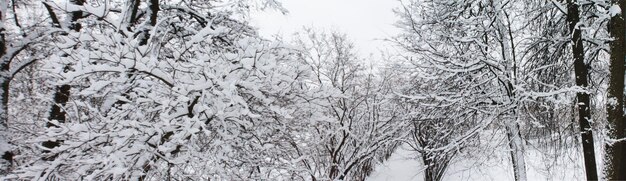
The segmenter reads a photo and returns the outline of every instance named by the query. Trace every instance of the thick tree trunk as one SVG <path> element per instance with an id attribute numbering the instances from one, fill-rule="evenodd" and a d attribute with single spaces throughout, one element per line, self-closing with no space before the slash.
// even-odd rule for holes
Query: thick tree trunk
<path id="1" fill-rule="evenodd" d="M 578 118 L 580 126 L 584 160 L 587 180 L 598 180 L 595 155 L 595 150 L 592 127 L 590 120 L 591 119 L 590 102 L 590 95 L 585 92 L 578 92 L 576 98 L 576 104 L 578 107 Z M 568 10 L 567 19 L 572 39 L 572 48 L 576 80 L 576 85 L 583 88 L 588 88 L 588 70 L 584 60 L 584 50 L 581 33 L 580 29 L 576 27 L 580 20 L 578 1 L 574 0 L 567 0 L 567 6 Z"/>
<path id="2" fill-rule="evenodd" d="M 626 10 L 626 2 L 622 0 L 613 0 L 611 4 L 618 5 L 622 12 L 610 19 L 608 26 L 609 33 L 614 38 L 610 45 L 610 76 L 607 94 L 608 136 L 610 139 L 605 146 L 605 175 L 607 180 L 626 180 L 626 153 L 625 149 L 626 145 L 625 141 L 615 141 L 624 138 L 626 125 L 624 117 L 624 77 L 625 73 L 624 64 L 626 52 L 625 47 L 625 23 L 623 11 Z"/>

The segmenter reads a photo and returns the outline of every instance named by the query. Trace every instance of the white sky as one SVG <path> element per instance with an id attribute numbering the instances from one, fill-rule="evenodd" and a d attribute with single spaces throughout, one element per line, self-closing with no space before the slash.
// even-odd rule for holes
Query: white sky
<path id="1" fill-rule="evenodd" d="M 262 36 L 269 37 L 276 34 L 283 35 L 290 40 L 290 36 L 295 32 L 302 30 L 304 26 L 319 29 L 335 30 L 347 34 L 349 38 L 354 41 L 359 53 L 362 57 L 377 53 L 385 48 L 381 39 L 391 37 L 399 31 L 393 25 L 398 19 L 391 10 L 401 5 L 398 0 L 279 0 L 289 12 L 287 16 L 272 10 L 251 14 L 252 25 L 258 27 Z"/>

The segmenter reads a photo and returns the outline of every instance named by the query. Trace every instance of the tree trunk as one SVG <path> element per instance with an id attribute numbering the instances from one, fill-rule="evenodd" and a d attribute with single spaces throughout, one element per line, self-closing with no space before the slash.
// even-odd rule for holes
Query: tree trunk
<path id="1" fill-rule="evenodd" d="M 150 26 L 151 24 L 150 28 L 154 28 L 155 27 L 157 22 L 158 12 L 160 10 L 159 5 L 159 0 L 150 0 L 148 5 L 150 10 L 148 11 Z M 142 33 L 141 37 L 138 44 L 142 46 L 147 44 L 150 37 L 149 29 L 144 29 L 142 32 Z"/>
<path id="2" fill-rule="evenodd" d="M 626 154 L 625 150 L 626 142 L 622 141 L 615 141 L 624 138 L 626 125 L 624 121 L 624 79 L 625 71 L 624 67 L 625 55 L 625 22 L 623 12 L 611 18 L 608 25 L 609 34 L 614 38 L 610 45 L 610 76 L 607 94 L 607 102 L 608 140 L 605 146 L 605 175 L 607 180 L 626 180 Z M 622 0 L 613 0 L 611 4 L 617 5 L 622 11 L 626 10 L 626 2 Z"/>
<path id="3" fill-rule="evenodd" d="M 507 79 L 503 80 L 499 78 L 502 85 L 505 90 L 510 102 L 514 105 L 512 109 L 512 119 L 506 120 L 504 124 L 511 151 L 511 157 L 514 173 L 514 177 L 516 181 L 527 181 L 527 176 L 525 162 L 525 147 L 523 138 L 521 134 L 519 125 L 518 104 L 515 87 L 517 80 L 517 62 L 516 53 L 510 19 L 506 10 L 500 9 L 506 4 L 498 5 L 493 5 L 498 13 L 496 18 L 497 28 L 503 58 L 503 62 L 506 66 Z"/>
<path id="4" fill-rule="evenodd" d="M 580 126 L 584 160 L 587 180 L 598 180 L 595 156 L 595 151 L 592 127 L 590 121 L 591 117 L 590 104 L 590 95 L 586 92 L 578 92 L 576 98 L 576 106 L 578 106 L 578 118 Z M 576 80 L 576 85 L 582 88 L 588 88 L 588 70 L 584 60 L 584 49 L 582 39 L 581 30 L 576 27 L 580 20 L 578 1 L 574 0 L 568 0 L 567 5 L 568 11 L 567 16 L 567 20 L 572 39 L 572 51 L 573 55 Z"/>
<path id="5" fill-rule="evenodd" d="M 56 90 L 53 98 L 54 102 L 49 113 L 49 122 L 46 123 L 46 127 L 58 127 L 54 124 L 50 121 L 54 120 L 60 123 L 65 123 L 66 119 L 66 114 L 63 108 L 69 100 L 69 98 L 71 87 L 70 85 L 61 85 L 56 87 Z M 76 32 L 80 31 L 82 27 L 80 23 L 76 23 L 82 16 L 82 11 L 74 11 L 69 14 L 70 22 L 70 26 L 69 28 Z M 45 141 L 41 145 L 49 149 L 59 146 L 62 142 L 62 140 L 56 140 L 54 141 Z M 71 0 L 69 2 L 80 6 L 84 5 L 85 0 Z M 64 71 L 69 71 L 69 65 L 64 66 Z M 44 158 L 47 160 L 54 159 L 54 156 L 49 158 Z M 52 22 L 57 24 L 60 22 Z"/>
<path id="6" fill-rule="evenodd" d="M 6 171 L 13 162 L 13 154 L 11 150 L 10 145 L 6 139 L 5 135 L 8 135 L 8 99 L 9 89 L 8 91 L 9 80 L 7 76 L 9 64 L 8 59 L 3 58 L 6 53 L 7 49 L 6 44 L 4 23 L 6 18 L 6 12 L 8 4 L 5 0 L 0 0 L 0 6 L 6 6 L 4 7 L 0 7 L 0 62 L 0 68 L 2 72 L 0 75 L 0 84 L 2 88 L 1 90 L 0 101 L 0 145 L 1 155 L 3 160 L 0 164 L 0 173 Z M 2 163 L 5 162 L 10 165 L 5 167 L 6 166 Z"/>
<path id="7" fill-rule="evenodd" d="M 5 55 L 7 50 L 6 46 L 5 37 L 5 30 L 4 26 L 5 18 L 5 13 L 7 12 L 2 11 L 8 9 L 5 7 L 0 7 L 0 58 L 1 58 Z M 1 96 L 2 100 L 0 100 L 1 105 L 0 112 L 0 126 L 5 127 L 7 126 L 7 109 L 6 104 L 7 102 L 6 97 L 8 97 L 8 91 L 6 91 L 3 87 L 3 91 Z M 8 68 L 8 61 L 7 63 L 5 59 L 0 59 L 0 69 L 5 70 L 7 66 Z M 5 79 L 7 78 L 3 78 L 0 80 L 0 84 L 4 87 L 6 81 Z M 0 5 L 3 6 L 7 6 L 6 1 L 2 0 L 0 0 Z M 5 76 L 0 75 L 0 76 L 5 77 Z"/>
<path id="8" fill-rule="evenodd" d="M 452 158 L 451 153 L 447 153 L 446 151 L 424 151 L 420 153 L 422 158 L 423 163 L 426 168 L 424 170 L 424 181 L 438 181 L 442 180 L 445 172 Z"/>
<path id="9" fill-rule="evenodd" d="M 514 177 L 516 181 L 524 181 L 527 179 L 525 163 L 524 146 L 523 140 L 520 132 L 518 123 L 514 120 L 510 120 L 505 123 L 506 130 L 509 143 L 509 146 L 511 150 L 511 156 L 514 172 Z"/>

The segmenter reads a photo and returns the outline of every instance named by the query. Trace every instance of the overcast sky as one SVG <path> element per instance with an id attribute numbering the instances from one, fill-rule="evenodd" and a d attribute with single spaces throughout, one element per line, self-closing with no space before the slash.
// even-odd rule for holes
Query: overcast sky
<path id="1" fill-rule="evenodd" d="M 384 49 L 382 39 L 392 36 L 399 31 L 393 26 L 397 19 L 392 9 L 401 5 L 397 0 L 281 0 L 284 7 L 290 12 L 286 15 L 273 11 L 269 11 L 252 14 L 252 24 L 259 28 L 261 35 L 268 37 L 275 34 L 290 35 L 297 31 L 301 31 L 303 26 L 321 28 L 340 31 L 347 34 L 350 39 L 354 40 L 360 55 L 366 56 L 372 53 L 378 53 L 378 49 Z"/>

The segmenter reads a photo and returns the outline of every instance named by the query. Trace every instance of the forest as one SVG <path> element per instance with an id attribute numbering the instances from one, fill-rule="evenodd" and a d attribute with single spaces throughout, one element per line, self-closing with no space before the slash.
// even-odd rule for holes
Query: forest
<path id="1" fill-rule="evenodd" d="M 290 36 L 263 37 L 250 22 L 250 12 L 267 10 L 290 13 L 278 0 L 0 0 L 0 180 L 273 180 L 348 181 L 373 180 L 372 175 L 399 152 L 408 152 L 420 165 L 411 169 L 424 181 L 458 180 L 451 170 L 461 163 L 472 169 L 494 161 L 515 181 L 537 180 L 537 171 L 550 180 L 626 180 L 625 62 L 626 58 L 626 0 L 398 0 L 402 5 L 394 9 L 394 24 L 402 32 L 384 39 L 392 50 L 368 57 L 357 54 L 359 48 L 347 33 L 308 27 Z M 481 178 L 478 172 L 470 178 Z"/>

